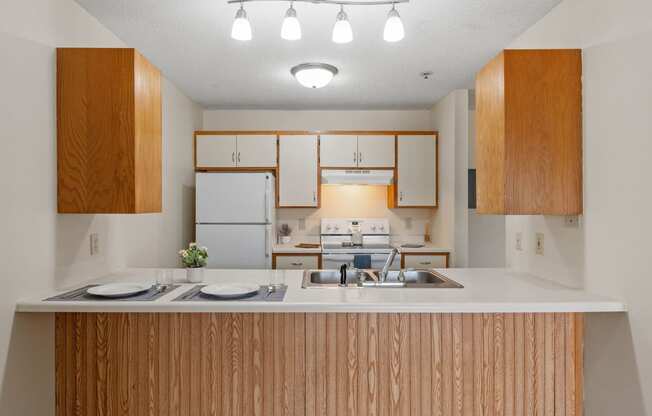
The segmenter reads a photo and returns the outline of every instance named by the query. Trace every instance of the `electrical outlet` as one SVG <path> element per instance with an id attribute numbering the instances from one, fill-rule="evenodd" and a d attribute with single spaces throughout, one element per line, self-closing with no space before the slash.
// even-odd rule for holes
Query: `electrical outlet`
<path id="1" fill-rule="evenodd" d="M 544 255 L 544 234 L 542 233 L 536 233 L 536 247 L 535 251 L 537 255 Z"/>
<path id="2" fill-rule="evenodd" d="M 405 217 L 405 228 L 408 230 L 412 229 L 413 223 L 413 219 L 411 217 L 407 217 L 406 219 Z"/>
<path id="3" fill-rule="evenodd" d="M 523 251 L 522 238 L 522 232 L 518 232 L 516 233 L 515 242 L 515 249 L 518 251 Z"/>
<path id="4" fill-rule="evenodd" d="M 89 240 L 90 246 L 90 255 L 93 256 L 99 254 L 100 248 L 99 239 L 99 235 L 96 233 L 91 233 L 90 236 Z"/>
<path id="5" fill-rule="evenodd" d="M 578 228 L 579 226 L 579 216 L 575 215 L 567 215 L 569 216 L 565 216 L 564 223 L 566 228 Z"/>

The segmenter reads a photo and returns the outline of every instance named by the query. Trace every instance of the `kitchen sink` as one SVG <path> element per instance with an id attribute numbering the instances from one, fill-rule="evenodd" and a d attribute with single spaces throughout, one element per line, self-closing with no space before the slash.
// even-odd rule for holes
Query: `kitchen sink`
<path id="1" fill-rule="evenodd" d="M 381 282 L 379 278 L 379 271 L 375 270 L 348 270 L 346 278 L 346 287 L 357 287 L 396 288 L 464 288 L 460 284 L 432 270 L 411 270 L 397 271 L 390 271 L 385 281 Z M 340 287 L 340 272 L 337 270 L 305 270 L 301 288 L 335 288 Z"/>

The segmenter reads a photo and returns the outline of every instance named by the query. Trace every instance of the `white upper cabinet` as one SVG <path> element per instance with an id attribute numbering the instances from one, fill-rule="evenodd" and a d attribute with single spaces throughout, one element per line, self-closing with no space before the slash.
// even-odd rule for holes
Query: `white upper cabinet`
<path id="1" fill-rule="evenodd" d="M 358 155 L 357 144 L 357 135 L 320 135 L 320 163 L 321 167 L 356 167 Z"/>
<path id="2" fill-rule="evenodd" d="M 433 207 L 437 205 L 437 154 L 436 137 L 429 135 L 425 136 L 411 135 L 399 135 L 398 139 L 397 192 L 397 203 L 399 207 Z"/>
<path id="3" fill-rule="evenodd" d="M 395 136 L 391 135 L 361 135 L 357 137 L 358 149 L 358 167 L 381 168 L 393 168 L 395 163 Z"/>
<path id="4" fill-rule="evenodd" d="M 238 167 L 275 167 L 277 164 L 277 149 L 276 147 L 277 135 L 237 135 L 237 148 L 236 159 Z"/>
<path id="5" fill-rule="evenodd" d="M 207 135 L 201 134 L 196 136 L 196 168 L 232 168 L 241 167 L 246 168 L 277 167 L 277 160 L 276 135 Z"/>
<path id="6" fill-rule="evenodd" d="M 318 207 L 318 139 L 316 135 L 288 135 L 279 137 L 279 207 Z"/>
<path id="7" fill-rule="evenodd" d="M 199 168 L 209 168 L 213 167 L 222 168 L 236 167 L 236 135 L 196 135 L 196 166 Z"/>

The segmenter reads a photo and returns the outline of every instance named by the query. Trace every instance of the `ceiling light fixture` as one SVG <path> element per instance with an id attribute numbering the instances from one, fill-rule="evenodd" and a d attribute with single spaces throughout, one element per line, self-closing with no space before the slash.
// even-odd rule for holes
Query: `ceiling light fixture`
<path id="1" fill-rule="evenodd" d="M 339 44 L 348 43 L 353 40 L 353 35 L 352 28 L 347 15 L 344 10 L 343 5 L 340 5 L 340 10 L 336 17 L 336 21 L 333 28 L 332 37 L 332 41 Z"/>
<path id="2" fill-rule="evenodd" d="M 384 40 L 388 42 L 395 42 L 399 41 L 403 39 L 405 35 L 404 27 L 399 14 L 395 7 L 394 3 L 391 10 L 389 11 L 387 20 L 384 29 Z"/>
<path id="3" fill-rule="evenodd" d="M 242 1 L 240 7 L 237 12 L 232 26 L 231 37 L 236 40 L 244 41 L 248 41 L 252 39 L 252 31 L 250 23 L 247 17 L 247 14 L 243 7 Z"/>
<path id="4" fill-rule="evenodd" d="M 297 17 L 296 11 L 293 7 L 293 3 L 291 0 L 290 6 L 286 12 L 285 17 L 282 24 L 281 33 L 281 37 L 286 40 L 299 40 L 302 36 L 300 23 Z"/>
<path id="5" fill-rule="evenodd" d="M 314 89 L 321 88 L 329 84 L 332 79 L 338 73 L 338 69 L 335 66 L 323 63 L 304 63 L 291 68 L 291 73 L 302 86 Z"/>
<path id="6" fill-rule="evenodd" d="M 369 6 L 392 5 L 385 24 L 383 37 L 386 42 L 397 42 L 404 38 L 405 33 L 403 24 L 395 5 L 399 3 L 407 3 L 411 0 L 290 0 L 290 5 L 285 14 L 281 29 L 281 38 L 288 40 L 298 40 L 302 38 L 301 26 L 297 17 L 296 11 L 293 7 L 293 2 L 299 2 L 317 4 L 335 5 L 340 7 L 332 32 L 332 41 L 339 44 L 350 43 L 353 39 L 353 31 L 347 14 L 344 10 L 344 6 Z M 258 2 L 289 1 L 287 0 L 227 0 L 228 4 L 240 4 L 239 10 L 237 11 L 231 34 L 233 39 L 247 41 L 252 39 L 252 29 L 243 6 L 244 2 Z"/>

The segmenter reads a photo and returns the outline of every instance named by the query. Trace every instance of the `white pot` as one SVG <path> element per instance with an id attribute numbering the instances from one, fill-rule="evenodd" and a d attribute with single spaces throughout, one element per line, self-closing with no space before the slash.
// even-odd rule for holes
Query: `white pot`
<path id="1" fill-rule="evenodd" d="M 291 241 L 291 236 L 281 236 L 280 239 L 282 244 L 289 244 Z"/>
<path id="2" fill-rule="evenodd" d="M 198 268 L 186 268 L 187 280 L 190 283 L 199 283 L 203 281 L 204 279 L 204 270 L 203 266 Z"/>

